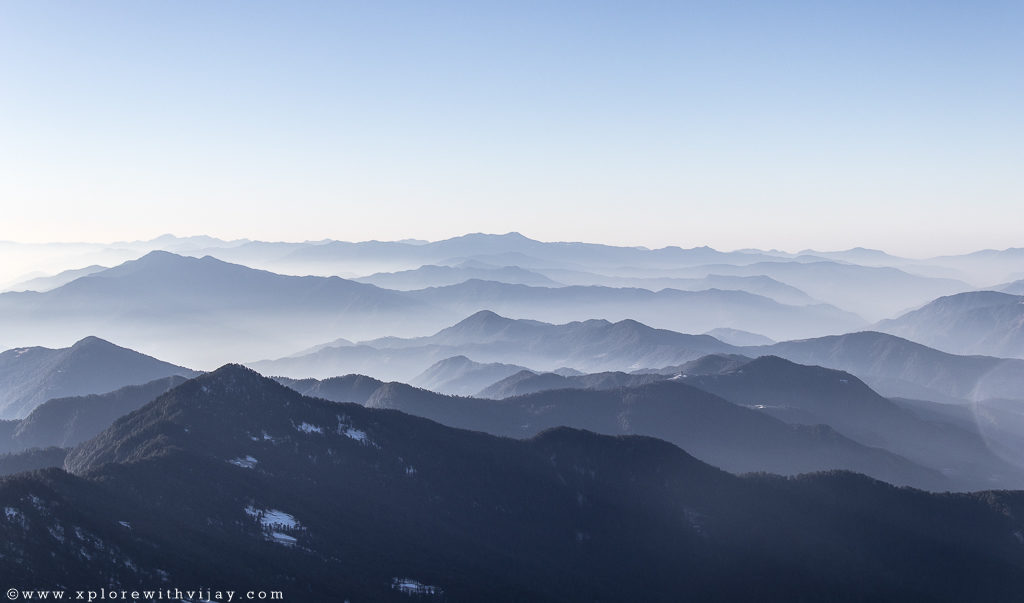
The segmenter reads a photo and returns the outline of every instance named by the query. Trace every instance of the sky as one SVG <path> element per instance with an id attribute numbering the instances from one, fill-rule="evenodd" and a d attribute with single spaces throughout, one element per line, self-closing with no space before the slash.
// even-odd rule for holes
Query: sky
<path id="1" fill-rule="evenodd" d="M 600 1 L 416 2 L 0 0 L 0 241 L 136 241 L 165 233 L 273 240 L 444 238 L 470 232 L 519 232 L 541 240 L 578 240 L 626 245 L 830 250 L 863 245 L 915 257 L 1024 244 L 1024 2 L 729 2 Z"/>

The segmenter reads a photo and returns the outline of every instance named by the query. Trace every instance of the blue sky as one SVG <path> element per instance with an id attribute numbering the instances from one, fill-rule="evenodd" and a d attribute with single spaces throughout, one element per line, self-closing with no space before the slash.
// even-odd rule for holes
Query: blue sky
<path id="1" fill-rule="evenodd" d="M 0 240 L 134 240 L 167 232 L 278 240 L 439 238 L 475 231 L 520 231 L 535 238 L 647 245 L 837 249 L 864 244 L 914 256 L 1024 244 L 1024 3 L 1020 2 L 193 2 L 69 2 L 2 0 L 0 18 Z"/>

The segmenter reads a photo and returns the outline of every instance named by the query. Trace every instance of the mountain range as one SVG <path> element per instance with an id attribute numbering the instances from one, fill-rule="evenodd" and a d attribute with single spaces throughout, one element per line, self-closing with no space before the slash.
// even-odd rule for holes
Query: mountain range
<path id="1" fill-rule="evenodd" d="M 590 372 L 659 366 L 682 362 L 711 353 L 734 352 L 735 348 L 707 335 L 689 335 L 650 327 L 633 320 L 625 320 L 614 323 L 604 320 L 590 320 L 557 325 L 538 321 L 506 318 L 491 311 L 480 311 L 430 336 L 406 339 L 393 337 L 371 340 L 355 345 L 345 342 L 335 346 L 328 344 L 308 352 L 274 360 L 249 363 L 251 367 L 264 373 L 294 377 L 327 377 L 349 373 L 361 373 L 387 380 L 409 381 L 438 361 L 461 355 L 481 363 L 498 362 L 546 370 L 569 367 Z"/>
<path id="2" fill-rule="evenodd" d="M 743 353 L 751 356 L 773 354 L 802 364 L 815 365 L 847 371 L 862 379 L 873 388 L 885 395 L 956 404 L 963 404 L 998 398 L 1021 399 L 1024 391 L 1024 360 L 950 354 L 889 334 L 868 331 L 835 336 L 783 342 L 772 345 L 741 349 Z"/>
<path id="3" fill-rule="evenodd" d="M 16 348 L 0 353 L 0 419 L 23 419 L 38 406 L 49 399 L 109 392 L 128 385 L 136 385 L 177 375 L 188 377 L 198 375 L 196 371 L 168 363 L 95 337 L 89 336 L 66 348 L 52 349 L 41 347 Z"/>
<path id="4" fill-rule="evenodd" d="M 532 286 L 555 287 L 563 285 L 542 274 L 514 266 L 494 266 L 476 262 L 466 262 L 453 266 L 424 265 L 414 270 L 401 271 L 389 273 L 379 273 L 354 279 L 359 282 L 369 283 L 384 288 L 399 290 L 412 290 L 433 287 L 453 285 L 474 279 Z"/>
<path id="5" fill-rule="evenodd" d="M 199 586 L 279 591 L 288 599 L 401 601 L 410 597 L 453 601 L 744 600 L 1012 601 L 1024 587 L 1024 497 L 1011 491 L 939 496 L 891 486 L 851 473 L 831 472 L 786 479 L 762 474 L 738 478 L 701 462 L 671 444 L 640 436 L 610 437 L 564 427 L 516 441 L 452 428 L 396 412 L 308 398 L 240 367 L 227 366 L 174 388 L 69 453 L 66 467 L 0 479 L 0 571 L 17 590 L 67 583 L 79 589 L 150 589 Z"/>
<path id="6" fill-rule="evenodd" d="M 0 453 L 15 452 L 33 448 L 69 448 L 93 437 L 111 425 L 115 420 L 153 400 L 161 394 L 183 383 L 187 379 L 179 374 L 138 385 L 126 386 L 108 393 L 51 399 L 34 408 L 23 420 L 0 421 Z"/>
<path id="7" fill-rule="evenodd" d="M 477 395 L 482 398 L 493 399 L 502 399 L 545 391 L 575 389 L 591 390 L 595 389 L 602 390 L 633 387 L 667 379 L 668 377 L 655 373 L 632 374 L 616 371 L 578 375 L 562 375 L 551 372 L 539 374 L 528 370 L 523 370 L 488 385 L 479 391 Z"/>
<path id="8" fill-rule="evenodd" d="M 341 388 L 341 397 L 327 399 L 352 401 L 373 408 L 393 409 L 434 420 L 446 425 L 515 438 L 529 437 L 556 426 L 569 426 L 611 435 L 634 434 L 653 436 L 681 446 L 708 463 L 736 472 L 765 471 L 787 474 L 838 468 L 860 471 L 889 482 L 933 489 L 963 488 L 962 484 L 945 479 L 938 471 L 913 462 L 887 451 L 858 444 L 824 425 L 794 426 L 681 383 L 649 375 L 635 377 L 634 387 L 601 390 L 559 389 L 499 400 L 445 395 L 395 382 L 381 384 L 365 398 L 355 396 L 351 388 Z"/>
<path id="9" fill-rule="evenodd" d="M 723 326 L 760 333 L 775 339 L 806 337 L 843 332 L 863 326 L 865 322 L 859 316 L 825 304 L 794 306 L 781 304 L 769 298 L 743 291 L 712 289 L 693 291 L 666 289 L 655 291 L 637 288 L 617 288 L 596 286 L 534 287 L 473 279 L 456 285 L 408 291 L 411 298 L 464 315 L 483 310 L 551 322 L 565 322 L 597 317 L 613 321 L 633 319 L 661 328 L 700 333 Z"/>
<path id="10" fill-rule="evenodd" d="M 993 430 L 982 417 L 971 414 L 943 416 L 931 408 L 883 398 L 855 376 L 841 371 L 797 364 L 774 356 L 763 356 L 753 360 L 740 356 L 713 355 L 682 365 L 676 374 L 610 372 L 566 377 L 551 373 L 537 374 L 524 370 L 482 389 L 479 397 L 497 399 L 513 405 L 529 395 L 547 391 L 554 400 L 585 395 L 565 390 L 611 390 L 632 388 L 665 381 L 680 382 L 717 395 L 733 403 L 796 425 L 827 425 L 860 444 L 886 450 L 944 474 L 958 489 L 1017 488 L 1024 486 L 1024 469 L 1014 452 L 1024 449 L 1024 440 L 1017 429 Z M 607 432 L 608 427 L 589 423 L 567 411 L 558 416 L 567 424 Z M 988 403 L 983 414 L 1018 422 L 1001 407 Z M 689 442 L 657 431 L 658 435 L 702 456 Z M 529 425 L 531 412 L 509 422 L 522 421 L 523 426 Z M 401 408 L 416 415 L 418 406 L 407 403 Z M 447 415 L 431 416 L 443 422 L 459 419 Z M 493 432 L 494 427 L 460 424 Z M 473 408 L 459 413 L 472 416 Z M 771 470 L 786 473 L 778 465 Z"/>
<path id="11" fill-rule="evenodd" d="M 25 291 L 44 292 L 65 285 L 76 279 L 108 269 L 107 267 L 98 265 L 93 265 L 82 268 L 63 271 L 55 275 L 43 277 L 36 277 L 17 283 L 11 285 L 6 288 L 7 291 L 21 292 Z"/>
<path id="12" fill-rule="evenodd" d="M 866 445 L 888 450 L 923 465 L 940 469 L 947 476 L 971 490 L 997 487 L 1024 489 L 1024 464 L 1009 462 L 994 452 L 977 426 L 966 426 L 957 421 L 943 421 L 921 416 L 881 396 L 850 373 L 820 367 L 800 365 L 774 356 L 763 356 L 732 370 L 714 374 L 688 375 L 681 378 L 685 383 L 720 396 L 732 402 L 757 409 L 792 424 L 827 424 L 846 436 Z"/>
<path id="13" fill-rule="evenodd" d="M 289 276 L 232 264 L 207 256 L 195 258 L 155 250 L 138 259 L 83 276 L 44 292 L 31 291 L 0 293 L 0 331 L 8 341 L 59 342 L 92 334 L 149 349 L 161 357 L 183 364 L 203 367 L 244 356 L 270 358 L 289 350 L 308 348 L 324 341 L 324 332 L 354 340 L 383 336 L 412 336 L 433 332 L 477 310 L 498 310 L 512 315 L 557 322 L 576 321 L 599 317 L 613 321 L 638 319 L 659 327 L 699 333 L 722 327 L 760 333 L 776 340 L 843 332 L 866 324 L 858 316 L 826 304 L 790 305 L 741 290 L 715 289 L 692 291 L 570 286 L 531 286 L 473 279 L 449 286 L 403 291 L 391 290 L 337 277 Z"/>
<path id="14" fill-rule="evenodd" d="M 700 277 L 712 274 L 739 276 L 766 276 L 795 287 L 817 300 L 855 313 L 872 321 L 888 318 L 930 301 L 937 297 L 970 290 L 972 286 L 962 280 L 921 276 L 891 267 L 864 266 L 828 261 L 781 261 L 777 260 L 740 265 L 716 264 L 652 272 L 665 276 Z"/>
<path id="15" fill-rule="evenodd" d="M 184 257 L 156 250 L 140 258 L 78 279 L 45 293 L 28 292 L 0 294 L 0 324 L 8 337 L 66 337 L 70 334 L 97 334 L 139 347 L 144 345 L 165 358 L 187 358 L 192 365 L 205 366 L 227 357 L 312 345 L 326 331 L 360 331 L 362 325 L 387 323 L 397 332 L 435 319 L 438 313 L 447 318 L 454 317 L 399 293 L 339 278 L 286 276 L 227 263 L 208 256 L 201 258 Z M 362 335 L 379 334 L 370 327 Z"/>
<path id="16" fill-rule="evenodd" d="M 878 330 L 894 334 L 945 351 L 958 354 L 979 354 L 1015 358 L 1024 358 L 1024 296 L 992 291 L 978 291 L 943 297 L 896 318 L 882 321 L 877 325 Z"/>
<path id="17" fill-rule="evenodd" d="M 16 282 L 19 275 L 34 270 L 41 276 L 95 264 L 114 265 L 158 249 L 198 257 L 209 254 L 222 260 L 290 274 L 353 275 L 410 270 L 425 265 L 454 265 L 468 261 L 526 268 L 578 269 L 603 275 L 628 266 L 674 268 L 719 264 L 746 265 L 759 262 L 786 262 L 799 263 L 829 261 L 833 263 L 892 268 L 922 276 L 957 279 L 981 286 L 1024 278 L 1020 267 L 1021 249 L 985 250 L 957 256 L 911 259 L 894 256 L 878 250 L 858 248 L 841 251 L 806 250 L 793 253 L 776 250 L 745 249 L 727 253 L 706 247 L 649 249 L 574 242 L 540 242 L 514 232 L 502 235 L 475 233 L 441 241 L 377 241 L 349 242 L 326 240 L 298 242 L 272 242 L 241 239 L 228 241 L 206 236 L 180 237 L 166 235 L 145 241 L 124 241 L 106 244 L 78 243 L 26 244 L 0 241 L 0 250 L 14 260 L 0 272 L 0 281 Z"/>
<path id="18" fill-rule="evenodd" d="M 477 363 L 464 356 L 455 356 L 437 362 L 412 379 L 409 384 L 441 393 L 460 395 L 470 395 L 495 382 L 522 371 L 530 372 L 522 366 L 499 363 Z"/>
<path id="19" fill-rule="evenodd" d="M 890 334 L 875 332 L 860 332 L 755 346 L 733 346 L 707 335 L 690 335 L 651 327 L 630 319 L 615 323 L 593 320 L 559 325 L 505 317 L 483 310 L 429 337 L 376 339 L 355 345 L 350 342 L 328 343 L 308 352 L 273 360 L 248 363 L 263 373 L 297 378 L 310 377 L 324 378 L 349 373 L 361 373 L 385 380 L 410 381 L 436 362 L 459 355 L 480 363 L 506 363 L 545 373 L 568 366 L 591 374 L 608 371 L 681 373 L 681 365 L 711 353 L 752 357 L 774 355 L 802 364 L 819 366 L 851 372 L 883 395 L 963 405 L 993 399 L 1021 399 L 1024 388 L 1024 360 L 949 354 Z"/>

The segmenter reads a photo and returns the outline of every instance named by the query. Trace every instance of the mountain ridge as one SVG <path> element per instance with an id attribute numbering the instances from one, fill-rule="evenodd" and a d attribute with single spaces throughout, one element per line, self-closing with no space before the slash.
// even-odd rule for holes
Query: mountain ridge
<path id="1" fill-rule="evenodd" d="M 104 393 L 129 385 L 136 385 L 172 375 L 195 376 L 197 372 L 114 344 L 94 336 L 87 336 L 67 348 L 53 349 L 41 347 L 16 348 L 0 353 L 0 418 L 24 418 L 38 405 L 52 398 Z"/>
<path id="2" fill-rule="evenodd" d="M 51 470 L 0 479 L 0 503 L 6 510 L 0 525 L 0 569 L 20 569 L 18 583 L 74 583 L 90 589 L 99 574 L 110 589 L 187 578 L 277 590 L 309 600 L 402 600 L 407 597 L 392 586 L 399 579 L 434 587 L 451 601 L 492 600 L 497 597 L 545 601 L 693 599 L 724 602 L 764 595 L 786 599 L 794 597 L 963 600 L 968 592 L 993 600 L 1011 600 L 1024 586 L 1024 552 L 1012 534 L 1024 528 L 1024 500 L 1019 493 L 997 492 L 966 495 L 935 495 L 890 486 L 852 473 L 830 472 L 787 479 L 763 475 L 736 477 L 709 466 L 669 443 L 641 436 L 609 437 L 566 427 L 547 430 L 529 440 L 513 440 L 450 428 L 405 414 L 306 398 L 238 366 L 227 366 L 185 383 L 122 419 L 68 456 L 72 474 Z M 736 580 L 735 567 L 744 567 L 744 581 Z M 194 479 L 204 474 L 215 488 Z M 849 582 L 850 571 L 865 579 Z"/>

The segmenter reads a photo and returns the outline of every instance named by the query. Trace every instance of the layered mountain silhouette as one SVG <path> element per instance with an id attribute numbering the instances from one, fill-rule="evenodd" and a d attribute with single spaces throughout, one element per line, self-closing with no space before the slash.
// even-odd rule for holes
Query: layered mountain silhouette
<path id="1" fill-rule="evenodd" d="M 655 291 L 663 289 L 672 289 L 688 291 L 698 291 L 710 289 L 733 290 L 743 291 L 772 299 L 783 304 L 800 306 L 822 303 L 796 288 L 764 275 L 752 276 L 731 276 L 712 274 L 699 278 L 611 276 L 595 272 L 544 267 L 538 267 L 533 271 L 564 285 L 640 288 Z M 480 277 L 484 280 L 496 280 L 504 282 L 514 282 L 510 280 Z M 445 283 L 425 283 L 423 287 L 441 285 Z"/>
<path id="2" fill-rule="evenodd" d="M 918 309 L 891 320 L 883 321 L 877 324 L 878 329 L 948 352 L 960 354 L 979 354 L 1015 358 L 1024 358 L 1024 296 L 992 291 L 977 291 L 939 298 Z"/>
<path id="3" fill-rule="evenodd" d="M 320 380 L 309 378 L 299 380 L 282 377 L 275 377 L 276 381 L 306 396 L 325 399 L 337 402 L 364 404 L 375 391 L 385 383 L 364 375 L 350 374 L 348 375 Z"/>
<path id="4" fill-rule="evenodd" d="M 403 327 L 436 320 L 446 323 L 457 316 L 432 308 L 402 294 L 339 278 L 287 276 L 227 263 L 212 257 L 192 258 L 156 250 L 141 258 L 78 279 L 48 292 L 0 293 L 0 324 L 8 332 L 29 334 L 91 332 L 156 349 L 164 357 L 189 357 L 199 366 L 222 358 L 291 346 L 304 346 L 316 343 L 325 331 L 351 331 L 358 334 L 364 326 L 386 322 L 398 333 Z M 361 335 L 380 334 L 369 326 Z"/>
<path id="5" fill-rule="evenodd" d="M 790 305 L 744 291 L 720 289 L 690 291 L 600 287 L 541 287 L 473 279 L 449 286 L 405 291 L 390 290 L 337 277 L 288 276 L 228 263 L 210 256 L 188 257 L 155 250 L 138 259 L 82 277 L 46 292 L 12 292 L 0 294 L 0 327 L 8 339 L 48 340 L 93 334 L 150 349 L 162 357 L 201 367 L 240 357 L 267 358 L 324 342 L 326 333 L 354 340 L 387 335 L 409 336 L 432 332 L 478 310 L 491 309 L 514 315 L 557 322 L 604 318 L 610 320 L 636 319 L 664 328 L 700 333 L 720 326 L 762 333 L 777 340 L 842 332 L 864 325 L 860 317 L 826 304 Z M 418 250 L 423 245 L 405 245 Z M 245 244 L 228 249 L 240 250 Z"/>
<path id="6" fill-rule="evenodd" d="M 625 387 L 634 387 L 663 380 L 668 377 L 656 373 L 630 374 L 618 371 L 579 375 L 562 375 L 551 372 L 539 374 L 528 370 L 524 370 L 493 383 L 478 392 L 478 396 L 483 398 L 500 399 L 550 390 L 571 389 L 613 389 Z"/>
<path id="7" fill-rule="evenodd" d="M 575 242 L 550 243 L 534 240 L 514 232 L 503 234 L 475 233 L 427 243 L 410 243 L 371 241 L 357 243 L 333 241 L 313 245 L 281 244 L 273 251 L 273 263 L 282 266 L 308 265 L 337 266 L 384 264 L 405 264 L 411 268 L 427 264 L 446 264 L 471 260 L 493 263 L 495 256 L 534 257 L 547 263 L 564 266 L 615 267 L 643 264 L 663 266 L 689 266 L 724 261 L 743 263 L 755 262 L 773 257 L 756 252 L 722 252 L 706 247 L 687 249 L 672 246 L 654 250 L 636 247 L 620 247 L 598 244 Z M 241 261 L 254 244 L 234 248 L 234 257 Z M 264 257 L 270 259 L 270 253 L 265 253 Z M 264 249 L 273 244 L 263 244 Z M 521 264 L 525 269 L 532 266 Z"/>
<path id="8" fill-rule="evenodd" d="M 704 332 L 714 328 L 725 326 L 764 334 L 775 339 L 815 336 L 843 332 L 863 326 L 865 322 L 859 316 L 825 304 L 794 306 L 782 304 L 768 298 L 743 291 L 714 289 L 699 291 L 683 291 L 672 289 L 654 291 L 638 288 L 618 288 L 594 286 L 534 287 L 473 279 L 456 285 L 409 291 L 409 297 L 463 314 L 484 310 L 552 322 L 564 322 L 599 317 L 614 321 L 633 319 L 659 327 L 688 332 Z"/>
<path id="9" fill-rule="evenodd" d="M 773 356 L 764 356 L 733 370 L 717 374 L 681 376 L 684 382 L 733 402 L 757 409 L 790 423 L 811 425 L 826 424 L 861 443 L 889 450 L 923 465 L 939 468 L 958 483 L 971 489 L 1000 488 L 1024 488 L 1024 464 L 1012 465 L 994 453 L 978 429 L 962 426 L 954 421 L 935 421 L 906 409 L 876 393 L 850 373 L 813 366 L 804 366 Z"/>
<path id="10" fill-rule="evenodd" d="M 802 252 L 624 247 L 477 233 L 440 241 L 270 242 L 166 235 L 150 241 L 48 245 L 1 242 L 0 280 L 23 291 L 0 293 L 0 348 L 0 383 L 0 573 L 12 588 L 159 589 L 161 585 L 283 591 L 286 601 L 1017 601 L 1024 590 L 1024 493 L 1024 441 L 1023 250 L 1013 249 L 917 260 L 868 249 Z M 204 374 L 188 369 L 261 358 L 251 364 L 271 379 L 234 363 Z M 199 592 L 163 596 L 169 600 L 223 600 Z"/>
<path id="11" fill-rule="evenodd" d="M 889 334 L 874 332 L 860 332 L 843 335 L 777 343 L 771 346 L 744 348 L 744 353 L 752 355 L 774 354 L 802 364 L 815 365 L 847 371 L 857 376 L 884 395 L 959 404 L 996 398 L 1020 399 L 1024 390 L 1024 360 L 950 354 Z"/>
<path id="12" fill-rule="evenodd" d="M 19 292 L 24 291 L 44 292 L 66 284 L 79 278 L 102 271 L 107 269 L 107 267 L 98 265 L 93 265 L 82 268 L 67 270 L 51 276 L 33 278 L 9 286 L 6 290 Z"/>
<path id="13" fill-rule="evenodd" d="M 1020 279 L 1024 274 L 1020 269 L 1021 249 L 987 250 L 963 255 L 914 260 L 897 257 L 875 250 L 857 248 L 839 252 L 807 250 L 795 254 L 774 250 L 749 249 L 726 253 L 706 247 L 652 249 L 569 242 L 540 242 L 515 233 L 500 235 L 476 233 L 441 241 L 382 241 L 348 242 L 327 240 L 301 242 L 225 241 L 210 237 L 176 237 L 167 235 L 148 241 L 130 241 L 107 244 L 36 244 L 0 243 L 0 248 L 14 257 L 36 258 L 19 272 L 42 269 L 50 274 L 91 264 L 110 265 L 138 257 L 155 249 L 200 257 L 207 254 L 227 261 L 289 274 L 355 275 L 416 269 L 424 265 L 488 264 L 492 267 L 519 266 L 525 269 L 567 270 L 613 278 L 667 278 L 649 271 L 700 268 L 696 272 L 684 274 L 682 278 L 700 278 L 708 274 L 735 276 L 710 269 L 714 265 L 743 266 L 759 263 L 811 263 L 827 261 L 834 264 L 898 269 L 914 275 L 968 281 L 977 286 Z M 918 301 L 895 308 L 895 312 L 956 291 L 932 291 Z M 627 286 L 622 283 L 570 281 L 547 274 L 554 280 L 568 284 L 605 284 L 611 286 Z M 886 283 L 874 281 L 864 291 L 872 290 Z M 800 286 L 781 276 L 777 279 L 785 284 Z M 17 269 L 3 278 L 10 280 L 19 275 Z M 740 288 L 772 297 L 769 293 Z M 771 276 L 766 270 L 755 276 Z"/>
<path id="14" fill-rule="evenodd" d="M 1021 267 L 1024 263 L 1024 248 L 1011 248 L 1001 250 L 987 249 L 956 256 L 942 256 L 930 259 L 931 263 L 950 267 L 981 281 L 990 283 L 1022 278 L 1022 271 Z"/>
<path id="15" fill-rule="evenodd" d="M 24 419 L 6 422 L 5 428 L 0 434 L 0 452 L 13 452 L 33 448 L 69 448 L 93 437 L 108 427 L 118 418 L 140 407 L 188 379 L 179 375 L 172 375 L 140 385 L 127 386 L 108 393 L 51 399 L 34 408 Z"/>
<path id="16" fill-rule="evenodd" d="M 386 380 L 409 381 L 438 361 L 460 354 L 481 363 L 499 362 L 549 371 L 569 367 L 590 372 L 657 367 L 680 363 L 711 353 L 732 353 L 737 349 L 707 335 L 688 335 L 661 329 L 655 329 L 633 320 L 626 320 L 615 323 L 603 320 L 590 320 L 557 325 L 538 321 L 506 318 L 490 311 L 481 311 L 428 337 L 402 339 L 393 337 L 368 341 L 356 346 L 346 345 L 320 347 L 309 352 L 275 360 L 249 363 L 252 367 L 264 373 L 298 378 L 309 377 L 327 377 L 348 373 L 362 373 Z"/>
<path id="17" fill-rule="evenodd" d="M 382 338 L 353 346 L 346 342 L 333 346 L 328 344 L 306 353 L 270 361 L 249 363 L 266 374 L 323 378 L 346 373 L 363 373 L 385 380 L 409 381 L 434 363 L 459 354 L 483 363 L 498 362 L 523 366 L 543 373 L 568 366 L 589 373 L 612 371 L 661 373 L 666 374 L 714 372 L 682 365 L 706 355 L 778 356 L 798 363 L 848 371 L 885 396 L 961 404 L 991 399 L 1020 399 L 1024 386 L 1024 360 L 949 354 L 887 333 L 865 332 L 790 341 L 761 346 L 733 346 L 707 335 L 690 335 L 649 327 L 631 319 L 614 323 L 594 320 L 557 325 L 529 320 L 507 318 L 490 311 L 481 311 L 431 336 L 416 338 Z"/>
<path id="18" fill-rule="evenodd" d="M 949 412 L 949 406 L 907 400 L 893 401 L 881 396 L 851 374 L 814 366 L 804 366 L 773 356 L 764 356 L 752 361 L 744 357 L 712 355 L 675 368 L 671 372 L 630 374 L 612 372 L 568 377 L 551 374 L 517 373 L 482 390 L 479 397 L 501 399 L 533 393 L 569 389 L 612 389 L 668 380 L 683 382 L 741 405 L 798 425 L 828 425 L 844 435 L 865 445 L 885 449 L 942 472 L 964 489 L 1024 488 L 1024 467 L 1014 461 L 1017 451 L 1024 450 L 1024 438 L 1012 435 L 1020 431 L 1010 427 L 1019 420 L 1009 415 L 1010 408 L 991 402 L 981 407 L 956 406 L 961 412 Z M 1007 429 L 995 429 L 986 419 L 1006 424 Z"/>
<path id="19" fill-rule="evenodd" d="M 168 363 L 95 337 L 86 337 L 68 348 L 52 349 L 40 347 L 16 348 L 0 353 L 0 419 L 22 419 L 48 399 L 108 392 L 128 385 L 135 385 L 176 375 L 191 377 L 198 374 L 193 370 Z"/>
<path id="20" fill-rule="evenodd" d="M 14 588 L 35 588 L 40 584 L 75 584 L 77 588 L 152 588 L 181 582 L 283 591 L 287 599 L 407 601 L 410 595 L 451 601 L 736 600 L 1013 600 L 1024 586 L 1024 549 L 1019 542 L 1024 501 L 1019 493 L 995 492 L 966 495 L 928 495 L 841 471 L 789 479 L 761 475 L 739 478 L 704 464 L 670 444 L 643 436 L 610 437 L 562 427 L 522 441 L 455 429 L 396 412 L 308 398 L 241 367 L 228 366 L 181 385 L 124 418 L 67 456 L 68 474 L 55 469 L 0 480 L 0 566 Z"/>
<path id="21" fill-rule="evenodd" d="M 438 362 L 410 381 L 411 385 L 442 393 L 461 395 L 473 395 L 494 382 L 527 369 L 521 366 L 499 363 L 481 363 L 475 362 L 464 356 L 455 356 Z"/>
<path id="22" fill-rule="evenodd" d="M 534 286 L 555 287 L 563 285 L 541 274 L 515 266 L 493 266 L 477 262 L 466 262 L 453 266 L 424 265 L 414 270 L 378 273 L 353 280 L 395 290 L 410 290 L 458 284 L 473 279 Z"/>
<path id="23" fill-rule="evenodd" d="M 648 369 L 635 372 L 640 374 L 651 373 L 665 375 L 669 377 L 684 377 L 688 375 L 696 375 L 717 374 L 734 370 L 739 368 L 752 360 L 752 358 L 739 354 L 711 354 L 687 362 L 677 366 L 670 366 L 659 369 Z"/>
<path id="24" fill-rule="evenodd" d="M 1013 295 L 1024 296 L 1024 278 L 1001 286 L 998 290 L 1004 293 Z"/>
<path id="25" fill-rule="evenodd" d="M 740 406 L 662 375 L 613 373 L 567 376 L 550 373 L 537 375 L 525 370 L 483 390 L 497 398 L 499 390 L 519 387 L 535 391 L 498 400 L 446 395 L 396 382 L 384 383 L 352 375 L 323 381 L 278 379 L 285 386 L 338 402 L 351 402 L 375 408 L 389 408 L 434 420 L 447 425 L 516 438 L 529 437 L 556 426 L 570 426 L 612 435 L 627 434 L 648 435 L 664 439 L 692 451 L 700 459 L 735 472 L 766 471 L 787 474 L 838 468 L 860 471 L 892 483 L 911 484 L 930 489 L 965 489 L 976 481 L 942 477 L 940 470 L 911 462 L 888 451 L 855 442 L 824 425 L 794 426 L 773 418 L 760 411 Z M 1008 464 L 997 465 L 1010 471 Z"/>
<path id="26" fill-rule="evenodd" d="M 55 447 L 33 448 L 14 453 L 0 453 L 0 477 L 31 471 L 50 468 L 58 468 L 63 467 L 69 449 Z"/>
<path id="27" fill-rule="evenodd" d="M 537 373 L 530 371 L 522 371 L 489 385 L 478 393 L 480 397 L 498 399 L 556 389 L 613 389 L 623 387 L 632 387 L 669 379 L 675 380 L 692 375 L 718 374 L 731 371 L 749 363 L 752 359 L 741 355 L 729 354 L 710 354 L 674 367 L 668 367 L 658 370 L 642 370 L 629 373 L 619 371 L 585 374 L 561 374 L 557 372 Z"/>
<path id="28" fill-rule="evenodd" d="M 706 334 L 714 337 L 725 343 L 739 347 L 752 346 L 770 345 L 776 342 L 769 338 L 759 334 L 736 329 L 720 327 L 710 330 Z"/>
<path id="29" fill-rule="evenodd" d="M 864 266 L 830 261 L 782 261 L 774 260 L 744 265 L 717 264 L 676 270 L 670 273 L 675 276 L 697 277 L 712 274 L 739 276 L 767 276 L 800 289 L 815 299 L 856 313 L 870 320 L 888 318 L 940 296 L 971 290 L 971 286 L 961 280 L 921 276 L 893 267 Z M 772 334 L 755 328 L 750 330 L 772 336 Z"/>
<path id="30" fill-rule="evenodd" d="M 395 382 L 382 385 L 363 402 L 367 407 L 393 409 L 438 421 L 446 425 L 517 438 L 530 437 L 552 427 L 569 426 L 607 434 L 643 434 L 664 439 L 692 451 L 694 455 L 714 465 L 736 472 L 762 471 L 789 474 L 828 469 L 843 468 L 866 473 L 889 482 L 939 490 L 956 486 L 936 472 L 886 451 L 861 445 L 824 426 L 803 427 L 790 425 L 759 412 L 736 405 L 681 383 L 661 380 L 651 376 L 637 376 L 637 382 L 658 381 L 637 387 L 608 390 L 555 390 L 499 400 L 444 395 Z"/>

